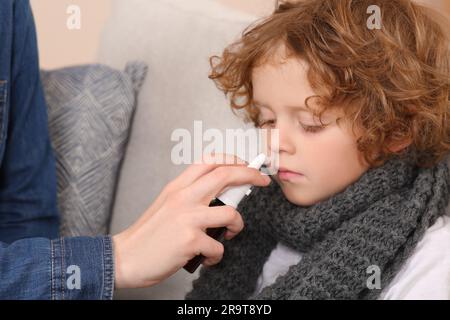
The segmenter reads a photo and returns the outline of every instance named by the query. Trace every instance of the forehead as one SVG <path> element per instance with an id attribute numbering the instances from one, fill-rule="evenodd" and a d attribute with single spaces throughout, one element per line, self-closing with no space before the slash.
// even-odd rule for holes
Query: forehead
<path id="1" fill-rule="evenodd" d="M 307 111 L 305 104 L 305 100 L 309 97 L 316 95 L 307 78 L 308 64 L 303 60 L 295 58 L 282 59 L 272 60 L 253 69 L 252 73 L 253 101 L 258 105 L 262 107 L 268 107 L 275 109 L 282 106 L 289 107 L 303 107 Z M 312 107 L 314 104 L 314 99 L 310 99 L 307 104 Z"/>

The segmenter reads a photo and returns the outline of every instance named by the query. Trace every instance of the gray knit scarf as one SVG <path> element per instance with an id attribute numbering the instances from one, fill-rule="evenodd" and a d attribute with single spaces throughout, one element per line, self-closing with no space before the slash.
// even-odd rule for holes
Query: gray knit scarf
<path id="1" fill-rule="evenodd" d="M 237 237 L 225 243 L 225 251 L 223 259 L 218 265 L 200 270 L 200 278 L 193 282 L 193 289 L 185 298 L 190 299 L 376 299 L 384 288 L 388 285 L 415 247 L 425 232 L 445 210 L 449 199 L 449 171 L 446 160 L 431 168 L 418 168 L 405 158 L 395 157 L 379 167 L 369 169 L 354 183 L 341 192 L 323 201 L 308 207 L 294 205 L 285 198 L 278 184 L 273 181 L 267 188 L 255 188 L 248 198 L 243 201 L 238 208 L 244 219 L 246 227 Z M 265 288 L 257 295 L 253 296 L 258 278 L 268 257 L 278 242 L 304 253 L 300 262 L 290 267 L 286 274 L 277 278 L 273 284 Z M 368 289 L 367 280 L 373 274 L 367 271 L 370 266 L 377 266 L 381 272 L 381 289 Z"/>

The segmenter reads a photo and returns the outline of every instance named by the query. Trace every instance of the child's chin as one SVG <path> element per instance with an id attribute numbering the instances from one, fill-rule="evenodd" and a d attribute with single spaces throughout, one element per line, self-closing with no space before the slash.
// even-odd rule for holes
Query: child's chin
<path id="1" fill-rule="evenodd" d="M 290 202 L 295 205 L 304 207 L 308 207 L 314 205 L 317 201 L 312 200 L 314 199 L 309 199 L 303 195 L 299 194 L 298 190 L 294 190 L 290 187 L 281 185 L 281 188 L 285 198 Z"/>

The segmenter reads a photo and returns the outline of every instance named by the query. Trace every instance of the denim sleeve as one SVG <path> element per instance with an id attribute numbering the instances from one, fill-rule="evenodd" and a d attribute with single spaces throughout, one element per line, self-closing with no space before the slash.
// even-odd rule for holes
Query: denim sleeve
<path id="1" fill-rule="evenodd" d="M 56 201 L 56 176 L 55 161 L 49 137 L 48 126 L 47 110 L 40 78 L 36 36 L 34 21 L 28 0 L 0 1 L 0 35 L 2 40 L 0 54 L 0 77 L 6 87 L 2 115 L 5 124 L 2 136 L 4 151 L 0 169 L 0 241 L 10 243 L 19 239 L 37 237 L 54 238 L 58 237 L 58 213 Z"/>
<path id="2" fill-rule="evenodd" d="M 32 238 L 19 240 L 11 244 L 0 243 L 0 299 L 36 299 L 69 300 L 79 299 L 86 300 L 96 299 L 111 300 L 113 296 L 114 284 L 114 263 L 111 236 L 102 236 L 93 238 L 86 237 L 63 238 L 51 240 L 43 238 Z"/>

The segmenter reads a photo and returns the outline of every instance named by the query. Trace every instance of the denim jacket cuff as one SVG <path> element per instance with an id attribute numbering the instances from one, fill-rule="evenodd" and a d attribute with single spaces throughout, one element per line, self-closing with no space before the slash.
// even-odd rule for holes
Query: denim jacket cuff
<path id="1" fill-rule="evenodd" d="M 93 299 L 112 300 L 114 288 L 114 260 L 113 255 L 112 240 L 110 236 L 101 236 L 97 237 L 84 237 L 62 238 L 56 239 L 51 241 L 51 300 L 69 300 L 76 299 L 89 300 Z"/>

